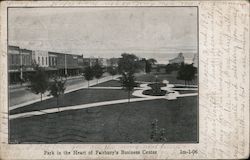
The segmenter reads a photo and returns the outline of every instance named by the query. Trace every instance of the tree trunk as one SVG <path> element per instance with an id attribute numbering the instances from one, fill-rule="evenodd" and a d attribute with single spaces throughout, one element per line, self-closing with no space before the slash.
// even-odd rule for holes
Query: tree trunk
<path id="1" fill-rule="evenodd" d="M 130 101 L 130 91 L 128 91 L 128 104 Z"/>
<path id="2" fill-rule="evenodd" d="M 59 105 L 59 97 L 57 97 L 57 108 Z"/>
<path id="3" fill-rule="evenodd" d="M 57 98 L 57 104 L 58 110 L 60 113 L 59 101 L 59 97 L 55 97 Z"/>
<path id="4" fill-rule="evenodd" d="M 42 102 L 42 93 L 40 93 L 40 98 Z"/>

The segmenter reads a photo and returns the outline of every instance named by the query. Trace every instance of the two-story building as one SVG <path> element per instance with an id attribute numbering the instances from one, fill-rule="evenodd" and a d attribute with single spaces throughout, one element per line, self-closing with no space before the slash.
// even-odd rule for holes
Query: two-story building
<path id="1" fill-rule="evenodd" d="M 53 68 L 56 69 L 58 74 L 62 76 L 64 75 L 71 76 L 79 75 L 83 67 L 84 63 L 82 55 L 78 55 L 68 54 L 56 52 L 48 52 L 49 56 L 49 67 L 51 71 Z"/>
<path id="2" fill-rule="evenodd" d="M 28 79 L 28 75 L 33 71 L 32 64 L 32 51 L 27 49 L 23 49 L 17 46 L 8 46 L 8 65 L 9 79 L 10 83 L 14 83 L 22 81 L 26 81 Z"/>
<path id="3" fill-rule="evenodd" d="M 36 50 L 32 52 L 32 57 L 33 63 L 34 63 L 40 66 L 40 67 L 44 67 L 45 68 L 49 67 L 49 58 L 48 53 L 49 52 L 40 50 Z"/>
<path id="4" fill-rule="evenodd" d="M 185 57 L 184 59 L 183 53 L 179 53 L 177 57 L 173 59 L 169 60 L 169 64 L 174 64 L 175 63 L 179 64 L 184 63 Z"/>

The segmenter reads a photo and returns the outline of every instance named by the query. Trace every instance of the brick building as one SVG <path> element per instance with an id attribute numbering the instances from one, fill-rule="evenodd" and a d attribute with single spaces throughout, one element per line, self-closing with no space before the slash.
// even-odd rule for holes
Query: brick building
<path id="1" fill-rule="evenodd" d="M 12 83 L 29 80 L 28 79 L 28 75 L 33 71 L 32 64 L 32 51 L 27 49 L 23 49 L 17 46 L 8 46 L 8 66 L 9 78 L 9 82 Z"/>

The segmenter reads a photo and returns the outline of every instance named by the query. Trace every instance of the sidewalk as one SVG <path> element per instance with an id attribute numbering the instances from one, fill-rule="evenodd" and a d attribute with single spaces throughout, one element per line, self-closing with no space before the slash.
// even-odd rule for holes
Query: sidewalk
<path id="1" fill-rule="evenodd" d="M 70 106 L 58 108 L 53 108 L 27 112 L 10 115 L 10 119 L 22 118 L 27 117 L 36 116 L 51 113 L 55 113 L 63 111 L 81 109 L 93 107 L 104 106 L 104 107 L 108 105 L 126 103 L 128 102 L 128 99 L 122 99 L 118 100 L 115 100 L 98 102 L 78 105 Z M 197 93 L 179 94 L 179 92 L 174 90 L 173 86 L 175 85 L 169 84 L 167 80 L 166 83 L 167 84 L 165 87 L 161 87 L 162 90 L 167 90 L 165 91 L 170 92 L 162 96 L 158 96 L 144 95 L 142 91 L 146 90 L 150 88 L 147 84 L 141 84 L 140 87 L 136 88 L 140 90 L 136 90 L 131 94 L 133 95 L 141 98 L 134 98 L 130 99 L 130 102 L 134 102 L 152 100 L 159 99 L 176 100 L 177 98 L 182 97 L 196 96 L 199 94 Z M 37 99 L 37 100 L 27 102 L 27 103 L 11 107 L 10 110 L 16 109 L 17 108 L 24 107 L 29 104 L 34 103 L 40 100 L 41 99 Z M 67 93 L 84 88 L 88 88 L 88 84 L 85 83 L 83 86 L 79 87 L 75 88 L 69 89 L 64 93 Z M 122 87 L 91 87 L 91 89 L 122 89 Z M 109 77 L 104 77 L 100 79 L 99 80 L 100 83 L 113 79 L 115 77 L 107 76 Z M 97 80 L 92 80 L 90 84 L 90 86 L 97 84 Z M 189 90 L 189 88 L 181 88 L 181 90 Z M 52 98 L 50 97 L 52 96 L 45 98 L 46 99 Z M 116 79 L 120 76 L 115 76 Z M 193 90 L 193 88 L 190 89 Z"/>
<path id="2" fill-rule="evenodd" d="M 55 113 L 63 111 L 71 110 L 75 110 L 87 108 L 94 107 L 102 106 L 106 106 L 114 104 L 128 103 L 128 99 L 123 99 L 119 100 L 108 101 L 92 103 L 87 104 L 71 106 L 58 108 L 54 108 L 37 111 L 27 112 L 26 113 L 22 113 L 11 115 L 9 116 L 10 120 L 20 118 L 22 118 L 36 116 L 51 113 Z M 161 99 L 161 97 L 151 97 L 149 98 L 134 98 L 130 99 L 130 102 L 134 102 L 145 101 L 150 100 Z"/>
<path id="3" fill-rule="evenodd" d="M 28 82 L 26 82 L 21 85 L 20 83 L 16 84 L 10 84 L 8 87 L 11 92 L 22 89 L 24 89 L 29 85 L 31 84 Z M 82 76 L 76 76 L 72 77 L 67 77 L 67 82 L 68 80 L 71 81 L 69 80 L 80 79 L 84 79 L 84 77 Z"/>
<path id="4" fill-rule="evenodd" d="M 57 113 L 63 111 L 75 110 L 88 108 L 95 107 L 103 106 L 103 107 L 111 105 L 116 104 L 128 103 L 128 99 L 121 99 L 119 100 L 115 100 L 99 102 L 85 104 L 72 106 L 57 108 L 53 108 L 36 111 L 27 112 L 23 113 L 15 114 L 9 116 L 10 120 L 20 118 L 30 117 L 35 116 L 42 115 L 50 113 Z M 130 102 L 136 102 L 152 100 L 161 99 L 175 100 L 176 98 L 181 97 L 197 96 L 199 94 L 197 93 L 192 93 L 188 94 L 184 94 L 180 95 L 180 94 L 175 95 L 161 96 L 140 96 L 143 98 L 132 98 L 131 97 Z M 139 90 L 137 91 L 141 91 L 143 90 Z"/>
<path id="5" fill-rule="evenodd" d="M 27 81 L 25 84 L 24 82 L 21 86 L 20 82 L 19 84 L 12 84 L 7 87 L 11 90 L 22 88 L 23 88 L 27 87 L 29 84 Z"/>

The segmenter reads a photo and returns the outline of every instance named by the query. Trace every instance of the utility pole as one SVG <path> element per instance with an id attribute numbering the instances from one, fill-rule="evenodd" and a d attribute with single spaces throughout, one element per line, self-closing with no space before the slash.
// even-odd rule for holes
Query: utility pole
<path id="1" fill-rule="evenodd" d="M 65 76 L 67 76 L 67 64 L 66 53 L 65 56 Z"/>
<path id="2" fill-rule="evenodd" d="M 22 85 L 23 75 L 23 66 L 22 57 L 22 53 L 19 47 L 20 60 L 20 75 L 21 83 Z"/>

